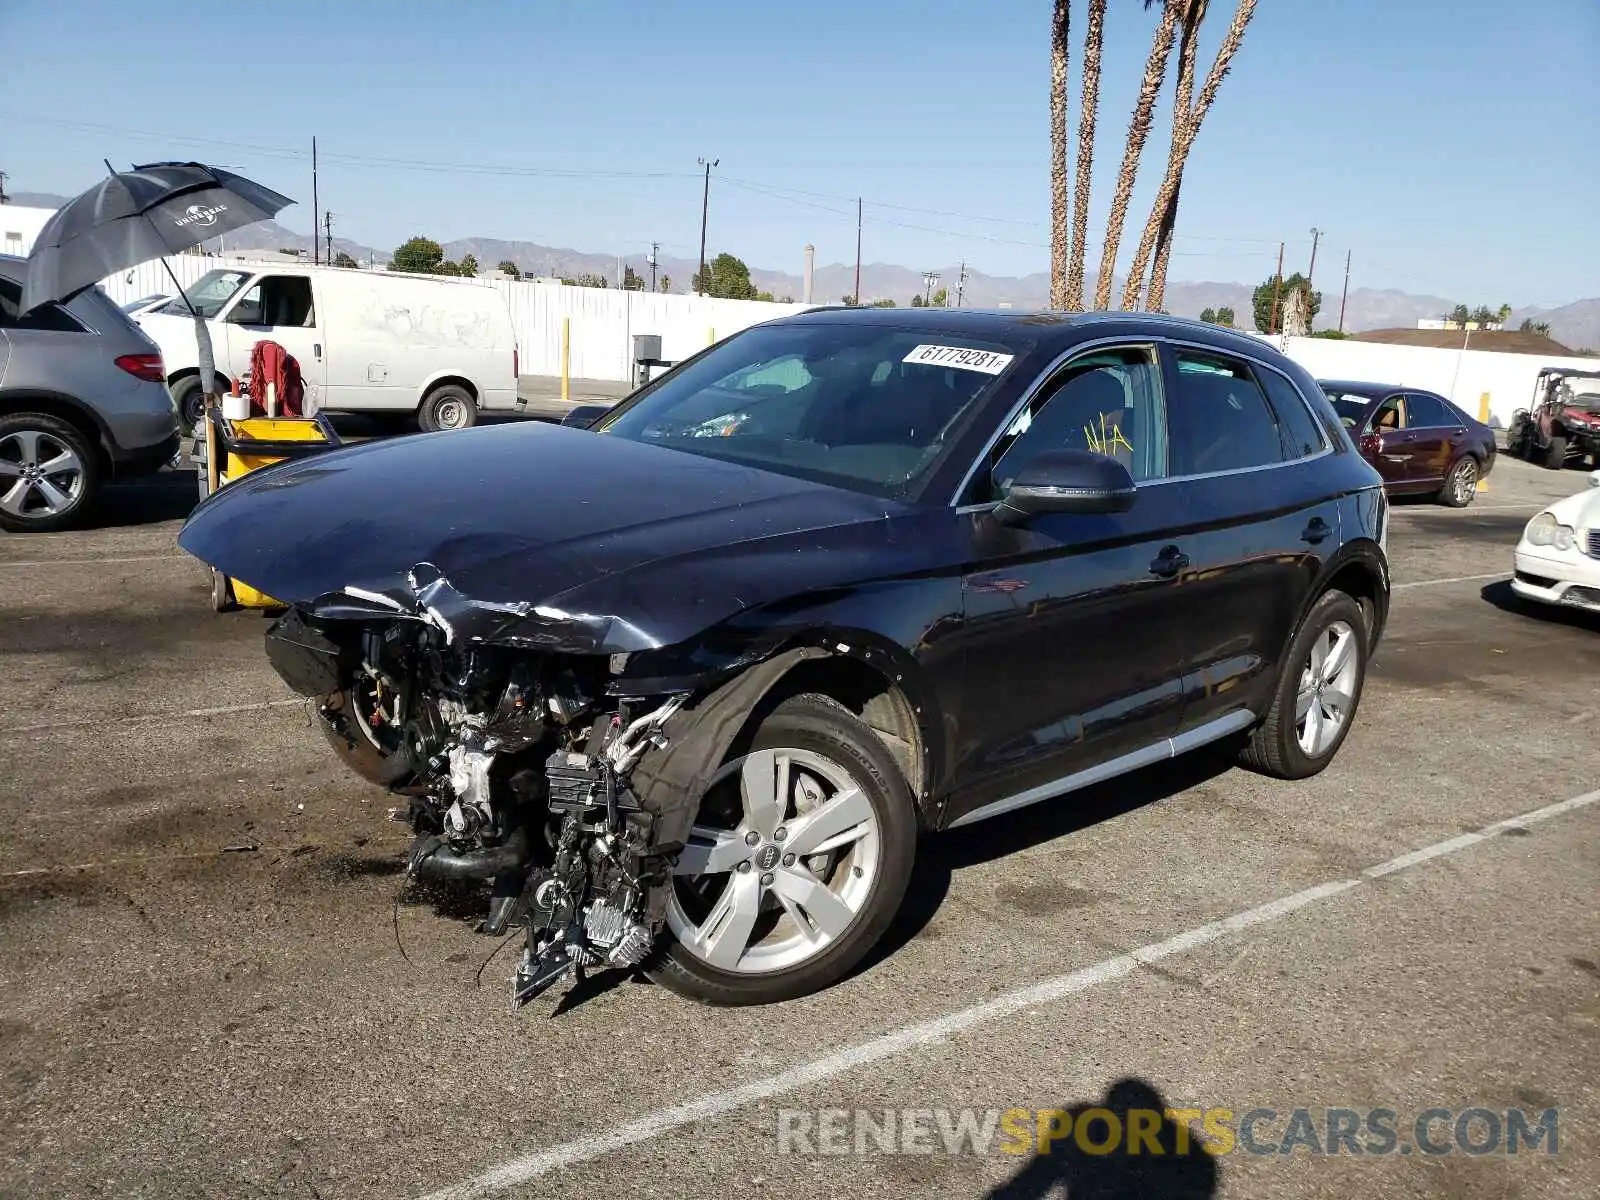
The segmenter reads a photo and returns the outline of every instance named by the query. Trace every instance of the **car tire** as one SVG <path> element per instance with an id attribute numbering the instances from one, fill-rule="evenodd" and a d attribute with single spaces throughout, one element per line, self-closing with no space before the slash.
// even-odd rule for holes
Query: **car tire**
<path id="1" fill-rule="evenodd" d="M 820 855 L 787 855 L 771 866 L 762 866 L 766 855 L 783 847 L 781 824 L 742 861 L 747 868 L 672 877 L 667 928 L 646 975 L 677 994 L 713 1005 L 734 1006 L 783 1002 L 822 990 L 844 978 L 880 940 L 899 909 L 910 879 L 919 831 L 915 805 L 903 775 L 885 744 L 853 713 L 824 696 L 803 695 L 784 701 L 761 722 L 746 753 L 732 757 L 702 801 L 701 817 L 720 804 L 724 830 L 729 813 L 743 811 L 744 777 L 765 753 L 778 765 L 788 761 L 791 785 L 781 820 L 795 826 L 793 846 L 806 835 L 800 804 L 809 800 L 812 812 L 820 812 L 847 789 L 836 784 L 843 779 L 865 799 L 863 820 L 846 828 L 870 830 L 845 845 Z M 691 932 L 685 900 L 707 900 L 699 884 L 713 875 L 727 876 L 710 908 L 714 912 L 737 882 L 752 889 L 760 934 L 739 952 L 739 957 L 771 955 L 768 962 L 730 970 L 713 964 L 690 943 L 709 918 Z M 849 922 L 828 933 L 820 949 L 810 949 L 825 922 L 804 904 L 783 898 L 794 886 L 809 887 L 807 880 L 828 891 L 830 919 L 850 911 Z M 727 846 L 742 855 L 745 838 L 728 836 Z M 816 768 L 831 771 L 833 781 L 809 773 Z M 745 907 L 728 920 L 750 913 Z"/>
<path id="2" fill-rule="evenodd" d="M 448 384 L 437 387 L 428 393 L 418 410 L 418 422 L 424 432 L 433 432 L 465 429 L 477 424 L 477 404 L 469 391 L 458 385 Z"/>
<path id="3" fill-rule="evenodd" d="M 190 432 L 197 428 L 203 416 L 205 398 L 200 378 L 197 374 L 185 377 L 174 384 L 169 389 L 179 413 L 181 425 L 185 432 Z"/>
<path id="4" fill-rule="evenodd" d="M 17 413 L 0 417 L 0 529 L 12 532 L 51 532 L 72 528 L 89 512 L 98 494 L 101 473 L 97 447 L 77 428 L 54 416 L 37 413 Z"/>
<path id="5" fill-rule="evenodd" d="M 1565 436 L 1557 435 L 1552 435 L 1545 453 L 1543 465 L 1548 469 L 1559 470 L 1565 468 L 1568 441 Z"/>
<path id="6" fill-rule="evenodd" d="M 1438 502 L 1451 508 L 1463 508 L 1469 506 L 1475 497 L 1481 469 L 1477 460 L 1473 455 L 1467 454 L 1460 459 L 1446 475 L 1444 484 L 1437 496 Z"/>
<path id="7" fill-rule="evenodd" d="M 360 718 L 351 712 L 349 691 L 333 693 L 318 709 L 317 720 L 324 737 L 343 763 L 362 778 L 380 787 L 393 788 L 412 782 L 410 761 L 403 747 L 382 748 L 375 740 L 352 726 Z"/>
<path id="8" fill-rule="evenodd" d="M 1242 766 L 1281 779 L 1303 779 L 1319 773 L 1333 760 L 1353 724 L 1360 701 L 1368 664 L 1369 640 L 1366 619 L 1359 603 L 1343 591 L 1329 590 L 1315 602 L 1291 644 L 1266 718 L 1253 730 L 1240 756 Z M 1331 722 L 1335 710 L 1339 715 L 1336 725 Z"/>

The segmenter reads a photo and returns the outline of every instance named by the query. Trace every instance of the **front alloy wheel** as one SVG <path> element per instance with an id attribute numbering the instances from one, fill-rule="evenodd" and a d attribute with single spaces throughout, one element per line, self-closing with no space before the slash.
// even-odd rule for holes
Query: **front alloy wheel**
<path id="1" fill-rule="evenodd" d="M 1296 697 L 1296 735 L 1301 749 L 1308 757 L 1317 758 L 1329 752 L 1341 737 L 1353 707 L 1359 672 L 1356 650 L 1357 632 L 1344 620 L 1336 620 L 1321 631 L 1312 644 L 1309 660 L 1302 672 Z"/>
<path id="2" fill-rule="evenodd" d="M 848 710 L 819 697 L 804 696 L 783 703 L 763 723 L 748 753 L 728 761 L 712 780 L 674 874 L 666 912 L 667 946 L 651 975 L 681 994 L 719 1004 L 767 1003 L 810 993 L 838 981 L 873 947 L 896 912 L 909 879 L 917 826 L 901 772 L 882 742 Z"/>

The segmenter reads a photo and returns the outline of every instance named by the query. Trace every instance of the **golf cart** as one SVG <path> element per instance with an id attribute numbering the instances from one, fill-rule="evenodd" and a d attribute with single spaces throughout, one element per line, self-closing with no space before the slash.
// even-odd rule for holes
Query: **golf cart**
<path id="1" fill-rule="evenodd" d="M 1508 432 L 1508 452 L 1515 456 L 1542 463 L 1550 469 L 1562 469 L 1570 456 L 1589 456 L 1591 465 L 1600 466 L 1600 371 L 1550 367 L 1541 370 L 1536 380 L 1532 409 L 1515 411 Z"/>

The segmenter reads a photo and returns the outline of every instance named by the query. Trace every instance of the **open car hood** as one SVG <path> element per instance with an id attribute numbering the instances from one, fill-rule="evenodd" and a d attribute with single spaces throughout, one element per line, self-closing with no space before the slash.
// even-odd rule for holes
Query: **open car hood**
<path id="1" fill-rule="evenodd" d="M 223 488 L 192 512 L 178 543 L 204 562 L 274 598 L 328 618 L 410 617 L 437 625 L 449 639 L 574 652 L 625 653 L 669 644 L 793 585 L 794 574 L 756 569 L 731 587 L 727 546 L 886 518 L 909 510 L 904 505 L 833 487 L 583 430 L 530 422 L 369 443 L 259 470 Z M 650 571 L 648 585 L 634 577 L 640 567 L 696 557 L 718 557 L 717 570 Z"/>

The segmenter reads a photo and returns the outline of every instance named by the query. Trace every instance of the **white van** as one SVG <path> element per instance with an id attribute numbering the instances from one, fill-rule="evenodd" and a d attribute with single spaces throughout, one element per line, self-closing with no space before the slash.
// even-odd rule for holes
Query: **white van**
<path id="1" fill-rule="evenodd" d="M 424 430 L 459 429 L 474 424 L 478 411 L 517 409 L 517 352 L 512 321 L 503 296 L 492 286 L 470 279 L 332 267 L 242 264 L 209 271 L 185 292 L 209 323 L 221 390 L 248 372 L 252 348 L 264 338 L 277 342 L 299 361 L 310 409 L 416 415 Z M 201 396 L 193 318 L 181 297 L 135 318 L 161 349 L 171 390 L 187 425 L 200 417 Z"/>

